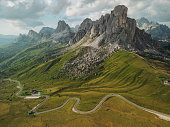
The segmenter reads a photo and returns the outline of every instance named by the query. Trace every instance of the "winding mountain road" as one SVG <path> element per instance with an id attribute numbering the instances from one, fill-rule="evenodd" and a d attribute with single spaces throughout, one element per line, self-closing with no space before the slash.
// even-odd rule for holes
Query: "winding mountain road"
<path id="1" fill-rule="evenodd" d="M 80 100 L 80 99 L 75 97 L 71 98 L 70 98 L 66 101 L 65 102 L 65 103 L 60 106 L 56 108 L 40 112 L 36 112 L 37 109 L 44 103 L 49 99 L 49 96 L 45 95 L 40 96 L 42 97 L 46 97 L 46 99 L 33 108 L 30 112 L 31 112 L 37 115 L 40 114 L 49 112 L 63 108 L 70 100 L 76 100 L 76 102 L 73 107 L 72 110 L 73 112 L 81 114 L 86 114 L 91 113 L 97 110 L 108 98 L 113 97 L 118 97 L 130 104 L 138 108 L 153 114 L 157 115 L 160 119 L 164 119 L 165 120 L 170 121 L 170 115 L 165 114 L 152 110 L 145 108 L 134 103 L 128 100 L 122 96 L 118 94 L 110 94 L 112 95 L 108 95 L 103 98 L 95 108 L 89 111 L 81 111 L 77 109 L 77 105 L 79 104 Z M 16 95 L 19 97 L 24 98 L 24 96 L 20 96 L 20 92 L 21 93 L 23 89 L 21 83 L 18 81 L 16 80 L 6 79 L 4 80 L 8 80 L 12 82 L 16 82 L 18 84 L 17 88 L 21 89 L 20 90 Z"/>

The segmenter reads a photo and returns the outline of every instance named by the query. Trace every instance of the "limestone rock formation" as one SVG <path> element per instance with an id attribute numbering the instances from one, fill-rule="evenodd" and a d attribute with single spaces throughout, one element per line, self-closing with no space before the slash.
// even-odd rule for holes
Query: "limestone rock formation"
<path id="1" fill-rule="evenodd" d="M 57 33 L 61 32 L 65 30 L 70 30 L 70 29 L 69 25 L 65 23 L 66 22 L 62 20 L 61 22 L 61 19 L 58 23 L 58 25 L 55 31 Z"/>
<path id="2" fill-rule="evenodd" d="M 68 75 L 75 76 L 81 76 L 91 72 L 99 64 L 113 53 L 118 50 L 121 49 L 138 52 L 145 52 L 154 54 L 158 54 L 161 52 L 159 52 L 157 47 L 159 47 L 158 43 L 156 41 L 152 40 L 151 35 L 146 33 L 145 31 L 141 30 L 136 27 L 136 20 L 131 18 L 127 17 L 127 13 L 128 9 L 127 7 L 123 5 L 118 5 L 120 6 L 116 6 L 114 10 L 109 14 L 103 15 L 100 19 L 96 21 L 92 21 L 91 19 L 85 19 L 80 26 L 77 33 L 75 35 L 70 41 L 70 45 L 74 45 L 76 43 L 80 44 L 80 50 L 77 56 L 70 60 L 64 67 L 63 71 L 65 70 L 69 71 Z M 80 42 L 82 43 L 77 43 Z"/>
<path id="3" fill-rule="evenodd" d="M 58 25 L 56 29 L 52 35 L 51 36 L 52 41 L 55 43 L 62 43 L 66 44 L 69 43 L 70 39 L 74 36 L 74 33 L 71 29 L 69 25 L 64 22 L 66 21 L 60 21 L 59 20 Z"/>
<path id="4" fill-rule="evenodd" d="M 143 51 L 147 49 L 145 48 L 151 48 L 155 50 L 155 48 L 152 43 L 157 43 L 153 41 L 152 40 L 151 36 L 141 30 L 139 30 L 136 26 L 136 20 L 134 19 L 128 18 L 127 15 L 128 8 L 126 6 L 122 5 L 119 5 L 115 7 L 115 9 L 109 14 L 107 14 L 103 16 L 98 20 L 97 21 L 93 21 L 90 19 L 85 19 L 80 26 L 78 31 L 74 37 L 70 40 L 70 44 L 73 44 L 81 40 L 85 35 L 89 35 L 91 39 L 95 40 L 94 39 L 99 37 L 104 34 L 103 39 L 100 39 L 99 45 L 108 45 L 112 44 L 113 45 L 118 44 L 117 48 L 118 47 L 123 49 L 132 50 Z M 143 42 L 142 42 L 144 39 L 145 37 L 145 41 Z M 142 37 L 141 35 L 142 33 Z"/>
<path id="5" fill-rule="evenodd" d="M 27 36 L 35 40 L 37 40 L 41 38 L 41 36 L 36 32 L 32 30 L 29 31 Z"/>
<path id="6" fill-rule="evenodd" d="M 87 33 L 90 31 L 93 23 L 91 19 L 87 18 L 80 24 L 80 25 L 78 29 L 78 31 L 75 35 L 69 42 L 70 46 L 71 45 L 81 40 L 86 34 Z"/>
<path id="7" fill-rule="evenodd" d="M 55 29 L 48 27 L 43 27 L 40 31 L 39 33 L 43 39 L 47 39 L 51 37 L 51 36 L 55 30 Z"/>
<path id="8" fill-rule="evenodd" d="M 43 27 L 40 31 L 39 33 L 43 33 L 42 34 L 46 32 L 48 32 L 52 33 L 56 30 L 55 29 L 48 27 Z"/>

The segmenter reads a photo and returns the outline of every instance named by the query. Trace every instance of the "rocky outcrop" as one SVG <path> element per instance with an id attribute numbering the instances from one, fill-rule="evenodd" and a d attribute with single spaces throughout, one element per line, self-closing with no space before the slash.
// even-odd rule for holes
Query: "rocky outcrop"
<path id="1" fill-rule="evenodd" d="M 73 37 L 75 34 L 71 29 L 69 25 L 64 22 L 66 21 L 59 21 L 58 24 L 57 28 L 55 29 L 48 27 L 43 27 L 38 34 L 37 32 L 36 32 L 32 30 L 29 31 L 28 35 L 25 35 L 31 39 L 40 43 L 46 42 L 48 39 L 48 41 L 52 41 L 53 43 L 68 44 L 70 39 L 73 38 Z"/>
<path id="2" fill-rule="evenodd" d="M 136 27 L 136 20 L 127 17 L 127 13 L 128 9 L 127 7 L 123 5 L 118 5 L 120 6 L 116 6 L 114 10 L 109 14 L 103 15 L 99 20 L 95 21 L 91 21 L 91 19 L 85 19 L 80 26 L 77 33 L 75 35 L 70 41 L 70 45 L 72 45 L 80 41 L 81 47 L 77 56 L 72 59 L 65 65 L 63 70 L 65 70 L 69 71 L 68 75 L 81 77 L 81 76 L 89 73 L 96 67 L 104 60 L 108 57 L 114 52 L 120 49 L 123 49 L 131 51 L 140 52 L 145 52 L 150 53 L 159 54 L 158 48 L 158 44 L 156 41 L 152 40 L 151 35 L 147 34 L 146 32 L 141 30 Z"/>
<path id="3" fill-rule="evenodd" d="M 121 48 L 128 49 L 134 49 L 131 46 L 133 42 L 136 30 L 136 21 L 127 17 L 127 7 L 123 6 L 124 5 L 120 5 L 116 7 L 115 8 L 111 13 L 112 14 L 106 14 L 105 16 L 101 16 L 101 17 L 98 21 L 94 22 L 92 28 L 91 27 L 90 37 L 93 38 L 94 38 L 101 35 L 105 33 L 105 36 L 103 40 L 102 39 L 102 43 L 112 43 L 112 44 L 116 42 L 116 43 L 118 42 Z"/>
<path id="4" fill-rule="evenodd" d="M 70 29 L 69 25 L 64 22 L 66 21 L 61 21 L 61 19 L 58 23 L 58 25 L 55 31 L 55 33 L 59 33 L 65 31 L 66 30 L 70 31 Z"/>
<path id="5" fill-rule="evenodd" d="M 54 33 L 55 29 L 48 27 L 43 27 L 40 31 L 39 33 L 43 39 L 47 39 L 50 38 L 53 33 Z"/>
<path id="6" fill-rule="evenodd" d="M 93 22 L 91 19 L 87 18 L 80 24 L 80 25 L 78 29 L 78 31 L 75 35 L 69 42 L 70 46 L 71 45 L 81 40 L 91 29 Z"/>
<path id="7" fill-rule="evenodd" d="M 91 19 L 87 18 L 80 24 L 80 28 L 79 26 L 78 30 L 85 30 L 86 32 L 90 31 L 91 27 L 92 27 L 93 21 Z"/>
<path id="8" fill-rule="evenodd" d="M 77 42 L 83 38 L 85 36 L 86 32 L 86 31 L 82 29 L 83 30 L 80 30 L 75 34 L 74 39 L 73 37 L 70 41 L 69 39 L 69 44 L 71 45 L 75 43 L 76 42 Z"/>
<path id="9" fill-rule="evenodd" d="M 39 33 L 43 34 L 43 33 L 47 32 L 52 33 L 56 30 L 55 29 L 48 27 L 43 27 L 40 31 Z"/>
<path id="10" fill-rule="evenodd" d="M 99 45 L 108 45 L 112 44 L 113 45 L 118 44 L 118 46 L 117 47 L 128 50 L 140 50 L 144 51 L 147 48 L 156 48 L 152 46 L 155 44 L 150 45 L 151 42 L 154 43 L 152 40 L 151 36 L 136 28 L 136 20 L 134 19 L 128 18 L 127 15 L 128 8 L 127 7 L 123 5 L 118 5 L 120 6 L 116 6 L 114 10 L 109 14 L 102 16 L 101 17 L 99 20 L 95 21 L 91 21 L 91 19 L 85 19 L 80 26 L 78 31 L 74 37 L 70 40 L 70 44 L 73 44 L 77 42 L 83 38 L 86 34 L 89 34 L 90 38 L 95 40 L 95 39 L 104 34 L 103 39 L 102 38 L 100 43 L 99 41 Z M 141 34 L 136 34 L 139 33 Z M 142 36 L 140 35 L 143 34 Z"/>
<path id="11" fill-rule="evenodd" d="M 57 43 L 65 44 L 69 43 L 70 39 L 73 38 L 74 34 L 75 34 L 71 29 L 69 25 L 64 22 L 66 21 L 60 21 L 59 20 L 58 25 L 56 29 L 53 34 L 52 34 L 50 39 L 52 39 L 52 42 Z"/>
<path id="12" fill-rule="evenodd" d="M 27 36 L 31 38 L 32 39 L 37 40 L 41 38 L 41 36 L 36 32 L 32 30 L 29 31 Z"/>

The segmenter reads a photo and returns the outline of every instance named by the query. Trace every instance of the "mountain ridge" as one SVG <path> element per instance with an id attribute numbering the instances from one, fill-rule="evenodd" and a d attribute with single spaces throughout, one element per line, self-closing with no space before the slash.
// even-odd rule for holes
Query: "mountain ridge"
<path id="1" fill-rule="evenodd" d="M 140 29 L 144 29 L 145 31 L 146 32 L 150 34 L 151 34 L 152 38 L 156 40 L 169 40 L 170 38 L 170 28 L 168 26 L 161 24 L 160 24 L 156 22 L 150 21 L 147 19 L 143 17 L 139 19 L 137 19 L 137 25 Z"/>
<path id="2" fill-rule="evenodd" d="M 109 14 L 102 16 L 99 20 L 93 21 L 90 19 L 86 18 L 81 24 L 79 28 L 77 33 L 75 35 L 70 41 L 69 43 L 74 50 L 74 48 L 76 44 L 79 48 L 79 54 L 78 54 L 67 63 L 64 67 L 64 72 L 68 71 L 68 72 L 72 73 L 70 75 L 80 76 L 80 77 L 89 73 L 103 61 L 106 59 L 115 52 L 122 49 L 139 53 L 144 53 L 158 55 L 164 54 L 160 52 L 160 51 L 158 47 L 160 47 L 158 42 L 153 40 L 150 35 L 141 30 L 136 27 L 136 23 L 135 19 L 128 18 L 127 16 L 127 12 L 128 8 L 123 5 L 118 5 L 120 6 L 116 6 L 114 10 Z"/>
<path id="3" fill-rule="evenodd" d="M 101 16 L 100 20 L 93 21 L 87 17 L 80 25 L 77 32 L 75 33 L 72 31 L 68 24 L 65 23 L 65 21 L 59 21 L 57 28 L 46 38 L 42 38 L 44 37 L 39 35 L 42 35 L 32 30 L 29 31 L 28 35 L 20 35 L 31 38 L 31 40 L 34 39 L 33 41 L 35 45 L 31 49 L 36 50 L 33 52 L 38 52 L 38 47 L 44 43 L 44 47 L 41 48 L 44 53 L 44 50 L 47 54 L 44 57 L 43 54 L 38 55 L 49 60 L 58 56 L 57 54 L 66 54 L 76 52 L 75 56 L 65 63 L 61 69 L 61 73 L 66 73 L 67 77 L 72 77 L 76 76 L 81 77 L 90 73 L 101 63 L 106 59 L 119 50 L 126 50 L 135 52 L 140 53 L 144 53 L 156 55 L 165 55 L 159 51 L 160 44 L 156 41 L 152 40 L 151 35 L 148 34 L 141 30 L 136 27 L 136 20 L 131 18 L 127 17 L 127 13 L 128 9 L 125 5 L 121 5 L 114 7 L 116 8 L 110 12 L 112 13 Z M 58 53 L 57 49 L 58 45 L 63 45 L 62 50 Z M 8 66 L 15 64 L 15 59 Z M 35 57 L 39 54 L 35 53 L 37 55 L 30 55 L 31 57 Z M 5 67 L 3 62 L 0 66 Z M 29 50 L 29 54 L 33 51 Z M 7 60 L 6 63 L 10 63 Z M 48 45 L 49 48 L 45 47 Z M 52 47 L 53 45 L 54 49 Z"/>

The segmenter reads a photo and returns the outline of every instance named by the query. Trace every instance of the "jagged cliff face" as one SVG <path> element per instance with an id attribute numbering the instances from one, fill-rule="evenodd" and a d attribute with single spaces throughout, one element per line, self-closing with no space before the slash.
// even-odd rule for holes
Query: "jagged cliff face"
<path id="1" fill-rule="evenodd" d="M 41 35 L 42 39 L 46 40 L 46 39 L 50 38 L 53 33 L 54 33 L 55 29 L 48 27 L 44 27 L 40 30 L 39 34 Z"/>
<path id="2" fill-rule="evenodd" d="M 74 37 L 74 38 L 70 40 L 70 43 L 71 45 L 81 40 L 85 35 L 89 35 L 92 40 L 93 38 L 93 40 L 99 37 L 100 37 L 99 45 L 112 45 L 117 46 L 114 48 L 121 48 L 123 49 L 139 51 L 150 50 L 151 47 L 154 48 L 153 45 L 154 42 L 152 40 L 150 36 L 142 31 L 139 30 L 136 26 L 136 21 L 133 19 L 127 17 L 127 14 L 128 8 L 122 5 L 120 5 L 116 7 L 115 8 L 111 13 L 112 14 L 106 14 L 105 16 L 101 16 L 101 18 L 100 19 L 96 21 L 92 21 L 89 19 L 85 19 L 82 24 L 81 24 L 77 33 Z"/>
<path id="3" fill-rule="evenodd" d="M 123 49 L 131 51 L 141 52 L 158 53 L 157 48 L 156 50 L 157 44 L 155 41 L 153 41 L 150 35 L 141 30 L 136 27 L 136 20 L 127 17 L 127 14 L 128 8 L 122 5 L 118 5 L 110 14 L 103 15 L 100 19 L 96 21 L 92 21 L 91 19 L 85 19 L 80 26 L 78 31 L 75 35 L 70 41 L 69 43 L 73 48 L 75 43 L 80 44 L 80 47 L 78 55 L 69 61 L 64 67 L 63 71 L 67 71 L 69 76 L 78 76 L 78 77 L 89 73 L 96 67 L 104 60 L 109 57 L 112 53 L 120 49 Z"/>
<path id="4" fill-rule="evenodd" d="M 37 40 L 41 38 L 41 36 L 36 32 L 32 30 L 29 31 L 27 36 L 31 38 L 32 39 Z"/>
<path id="5" fill-rule="evenodd" d="M 32 39 L 36 42 L 38 42 L 42 43 L 48 41 L 46 40 L 51 41 L 55 43 L 68 44 L 70 39 L 74 36 L 75 33 L 72 31 L 68 24 L 65 23 L 65 21 L 59 21 L 58 24 L 57 28 L 55 29 L 47 27 L 43 27 L 38 34 L 37 32 L 36 32 L 32 30 L 29 31 L 28 35 L 24 35 L 28 38 Z"/>
<path id="6" fill-rule="evenodd" d="M 70 30 L 70 29 L 69 25 L 64 22 L 66 21 L 60 21 L 59 20 L 58 25 L 55 32 L 57 33 L 62 32 L 65 30 Z"/>
<path id="7" fill-rule="evenodd" d="M 82 39 L 90 30 L 92 26 L 93 22 L 91 19 L 87 18 L 80 24 L 80 25 L 78 29 L 78 31 L 75 35 L 69 42 L 70 45 L 74 44 Z"/>
<path id="8" fill-rule="evenodd" d="M 66 44 L 69 43 L 70 39 L 74 36 L 74 33 L 71 29 L 68 24 L 65 23 L 65 21 L 60 21 L 59 20 L 58 25 L 56 29 L 53 34 L 52 33 L 50 40 L 51 38 L 53 42 L 56 43 L 62 43 Z"/>

